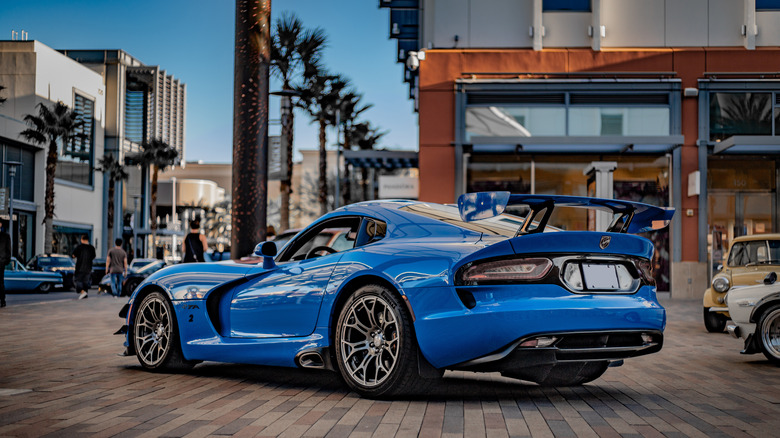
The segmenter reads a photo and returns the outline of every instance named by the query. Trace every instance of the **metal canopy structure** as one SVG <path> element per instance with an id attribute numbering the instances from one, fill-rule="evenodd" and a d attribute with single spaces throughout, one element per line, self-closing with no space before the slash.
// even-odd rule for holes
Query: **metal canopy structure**
<path id="1" fill-rule="evenodd" d="M 470 143 L 473 152 L 489 154 L 539 154 L 552 153 L 557 154 L 564 153 L 587 154 L 662 154 L 670 152 L 676 147 L 684 143 L 684 135 L 669 135 L 667 136 L 608 136 L 580 137 L 564 136 L 536 137 L 472 137 Z"/>
<path id="2" fill-rule="evenodd" d="M 713 154 L 780 154 L 780 136 L 758 136 L 737 135 L 726 138 L 725 140 L 718 142 L 713 145 Z"/>
<path id="3" fill-rule="evenodd" d="M 418 168 L 419 161 L 417 152 L 378 150 L 362 150 L 354 151 L 348 150 L 343 152 L 345 162 L 355 168 L 367 168 L 391 170 L 403 168 Z"/>

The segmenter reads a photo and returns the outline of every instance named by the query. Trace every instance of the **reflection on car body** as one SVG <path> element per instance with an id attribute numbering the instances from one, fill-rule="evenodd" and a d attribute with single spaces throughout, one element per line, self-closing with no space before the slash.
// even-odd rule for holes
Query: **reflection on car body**
<path id="1" fill-rule="evenodd" d="M 447 370 L 489 371 L 545 385 L 579 385 L 595 379 L 624 359 L 660 351 L 667 316 L 658 302 L 652 272 L 653 245 L 648 239 L 634 235 L 667 226 L 674 211 L 639 203 L 608 199 L 490 192 L 462 195 L 457 206 L 408 201 L 373 201 L 345 206 L 324 216 L 296 234 L 280 249 L 270 241 L 258 244 L 255 253 L 258 263 L 226 262 L 170 266 L 151 275 L 138 286 L 123 311 L 126 355 L 135 355 L 145 369 L 186 369 L 203 360 L 336 370 L 349 387 L 365 397 L 380 397 L 424 390 L 426 384 Z M 558 208 L 597 209 L 614 215 L 607 231 L 560 231 L 548 226 L 552 211 Z M 507 207 L 526 205 L 524 218 L 504 213 Z"/>

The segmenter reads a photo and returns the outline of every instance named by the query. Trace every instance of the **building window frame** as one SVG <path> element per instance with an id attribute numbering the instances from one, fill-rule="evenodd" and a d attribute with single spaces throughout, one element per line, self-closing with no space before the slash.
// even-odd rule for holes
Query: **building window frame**
<path id="1" fill-rule="evenodd" d="M 85 143 L 88 148 L 86 160 L 76 161 L 63 159 L 64 151 L 64 145 L 60 145 L 59 157 L 57 165 L 58 171 L 67 162 L 73 162 L 83 166 L 86 165 L 86 180 L 75 180 L 71 178 L 63 176 L 60 172 L 55 173 L 55 182 L 62 185 L 89 190 L 94 190 L 95 181 L 94 174 L 95 150 L 95 126 L 97 103 L 97 99 L 93 96 L 74 87 L 72 96 L 73 106 L 73 111 L 76 111 L 78 115 L 78 120 L 83 122 L 83 126 L 76 132 L 84 137 L 80 139 L 71 139 L 71 147 L 75 148 L 78 141 L 82 147 Z M 80 114 L 79 107 L 89 108 L 92 114 Z M 81 99 L 82 103 L 78 104 Z"/>

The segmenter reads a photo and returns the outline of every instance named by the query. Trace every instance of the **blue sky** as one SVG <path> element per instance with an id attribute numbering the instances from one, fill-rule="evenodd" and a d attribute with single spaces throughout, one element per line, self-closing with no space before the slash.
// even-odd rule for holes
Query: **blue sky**
<path id="1" fill-rule="evenodd" d="M 232 160 L 233 56 L 235 4 L 234 0 L 28 0 L 18 1 L 2 0 L 0 19 L 0 39 L 10 39 L 12 30 L 29 32 L 29 37 L 56 49 L 122 49 L 146 64 L 157 65 L 187 84 L 187 161 L 202 160 L 206 162 L 228 162 Z M 364 96 L 363 102 L 375 105 L 362 116 L 387 132 L 380 146 L 392 149 L 416 150 L 418 145 L 417 119 L 400 64 L 395 63 L 396 42 L 389 39 L 389 10 L 379 9 L 377 0 L 277 0 L 272 2 L 272 15 L 274 20 L 286 11 L 296 13 L 307 27 L 322 27 L 330 38 L 324 60 L 329 70 L 346 75 Z M 304 113 L 296 113 L 295 149 L 316 149 L 318 145 L 317 129 Z M 278 119 L 279 99 L 273 95 L 270 100 L 271 119 Z M 335 130 L 328 130 L 328 144 L 335 142 Z M 272 124 L 270 134 L 278 134 L 280 127 Z M 279 89 L 278 83 L 272 81 L 271 91 Z"/>

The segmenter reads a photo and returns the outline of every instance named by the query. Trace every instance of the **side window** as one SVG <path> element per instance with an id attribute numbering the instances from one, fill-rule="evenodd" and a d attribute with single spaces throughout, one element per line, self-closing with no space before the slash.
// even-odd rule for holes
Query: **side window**
<path id="1" fill-rule="evenodd" d="M 356 246 L 360 246 L 372 243 L 382 239 L 386 236 L 387 227 L 386 223 L 372 218 L 365 218 L 362 224 L 360 232 L 357 239 Z"/>
<path id="2" fill-rule="evenodd" d="M 294 261 L 326 255 L 354 248 L 354 238 L 360 226 L 362 220 L 358 217 L 352 216 L 335 218 L 319 223 L 289 243 L 277 260 L 278 262 Z"/>

